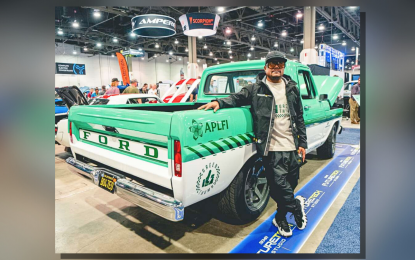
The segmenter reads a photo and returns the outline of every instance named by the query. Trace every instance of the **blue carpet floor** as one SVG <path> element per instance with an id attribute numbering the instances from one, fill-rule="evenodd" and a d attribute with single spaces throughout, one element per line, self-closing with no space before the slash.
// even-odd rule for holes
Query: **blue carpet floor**
<path id="1" fill-rule="evenodd" d="M 347 128 L 343 128 L 343 129 L 342 133 L 337 135 L 336 138 L 336 142 L 339 143 L 345 144 L 358 145 L 360 142 L 360 129 Z"/>
<path id="2" fill-rule="evenodd" d="M 316 253 L 360 253 L 360 179 L 359 179 L 334 221 L 316 251 Z"/>

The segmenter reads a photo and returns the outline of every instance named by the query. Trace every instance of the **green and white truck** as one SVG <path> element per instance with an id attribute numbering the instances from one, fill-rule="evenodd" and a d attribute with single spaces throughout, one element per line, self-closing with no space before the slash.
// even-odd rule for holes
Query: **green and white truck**
<path id="1" fill-rule="evenodd" d="M 246 84 L 253 84 L 258 73 L 263 72 L 264 61 L 256 61 L 238 62 L 209 67 L 202 73 L 197 103 L 177 103 L 140 105 L 72 106 L 69 113 L 68 128 L 70 136 L 70 144 L 73 156 L 67 159 L 68 166 L 74 172 L 88 177 L 98 186 L 166 219 L 173 221 L 183 220 L 185 208 L 195 203 L 208 199 L 214 200 L 220 212 L 239 223 L 245 223 L 256 219 L 264 209 L 269 199 L 269 191 L 262 164 L 262 159 L 257 155 L 253 132 L 252 119 L 249 107 L 222 109 L 215 112 L 196 109 L 214 99 L 228 96 L 240 91 Z M 322 76 L 314 77 L 307 66 L 293 61 L 288 61 L 284 72 L 298 83 L 303 104 L 308 143 L 307 153 L 315 149 L 321 158 L 330 158 L 334 155 L 336 134 L 341 132 L 342 109 L 332 107 L 343 85 L 342 78 Z M 210 93 L 212 83 L 216 93 Z"/>

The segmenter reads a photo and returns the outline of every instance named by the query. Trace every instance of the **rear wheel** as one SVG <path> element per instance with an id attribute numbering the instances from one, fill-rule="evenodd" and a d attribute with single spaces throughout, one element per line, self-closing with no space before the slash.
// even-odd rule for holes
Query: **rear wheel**
<path id="1" fill-rule="evenodd" d="M 269 198 L 269 187 L 265 176 L 265 172 L 261 158 L 255 156 L 249 160 L 237 175 L 228 188 L 218 195 L 217 199 L 218 199 L 217 203 L 219 212 L 226 217 L 227 222 L 238 224 L 243 224 L 254 220 L 259 217 L 267 205 Z"/>
<path id="2" fill-rule="evenodd" d="M 335 124 L 334 124 L 330 133 L 326 141 L 325 142 L 321 147 L 317 148 L 317 154 L 320 159 L 328 159 L 333 157 L 335 152 L 336 140 L 337 125 Z"/>

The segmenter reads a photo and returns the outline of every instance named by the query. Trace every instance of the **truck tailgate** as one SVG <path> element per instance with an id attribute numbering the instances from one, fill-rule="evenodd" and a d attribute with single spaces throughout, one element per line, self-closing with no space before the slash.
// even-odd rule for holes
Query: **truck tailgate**
<path id="1" fill-rule="evenodd" d="M 172 113 L 167 112 L 140 110 L 131 110 L 106 107 L 88 106 L 73 106 L 68 119 L 72 124 L 73 143 L 70 145 L 75 157 L 78 154 L 104 164 L 118 169 L 127 173 L 167 188 L 171 189 L 171 180 L 172 174 L 170 160 L 170 145 L 169 138 Z"/>

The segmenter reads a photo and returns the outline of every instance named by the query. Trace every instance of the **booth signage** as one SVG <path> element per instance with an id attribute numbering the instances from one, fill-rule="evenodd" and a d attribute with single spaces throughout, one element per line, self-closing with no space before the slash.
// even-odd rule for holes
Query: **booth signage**
<path id="1" fill-rule="evenodd" d="M 172 36 L 176 34 L 176 20 L 173 18 L 168 16 L 155 14 L 144 14 L 146 15 L 141 15 L 133 17 L 131 21 L 132 21 L 132 31 L 136 34 L 143 37 L 156 38 L 160 38 Z"/>
<path id="2" fill-rule="evenodd" d="M 210 36 L 216 34 L 216 33 L 220 18 L 219 15 L 208 13 L 190 13 L 182 15 L 179 19 L 183 29 L 185 35 L 190 36 Z"/>
<path id="3" fill-rule="evenodd" d="M 124 55 L 129 55 L 137 57 L 144 57 L 145 55 L 145 53 L 142 49 L 141 51 L 133 49 L 128 49 L 130 50 L 124 51 L 121 53 Z"/>
<path id="4" fill-rule="evenodd" d="M 56 74 L 65 74 L 86 75 L 85 64 L 81 64 L 63 63 L 56 63 Z"/>

